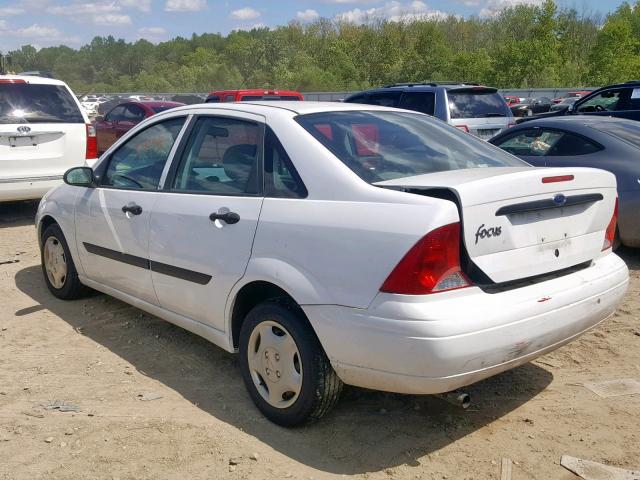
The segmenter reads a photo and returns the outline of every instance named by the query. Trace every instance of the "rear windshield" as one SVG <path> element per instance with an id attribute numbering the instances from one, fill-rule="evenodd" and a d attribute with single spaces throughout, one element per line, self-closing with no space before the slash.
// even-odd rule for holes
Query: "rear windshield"
<path id="1" fill-rule="evenodd" d="M 504 117 L 508 116 L 510 111 L 504 99 L 496 92 L 492 90 L 486 92 L 468 91 L 451 91 L 447 92 L 449 104 L 451 119 L 470 118 Z"/>
<path id="2" fill-rule="evenodd" d="M 246 95 L 241 97 L 241 101 L 255 101 L 259 100 L 276 101 L 298 101 L 301 99 L 297 96 L 289 95 L 263 95 L 265 96 L 259 95 Z"/>
<path id="3" fill-rule="evenodd" d="M 364 180 L 370 183 L 398 178 L 443 171 L 472 168 L 513 166 L 520 167 L 529 165 L 524 162 L 485 142 L 427 115 L 381 111 L 327 112 L 296 116 L 296 121 L 346 165 Z"/>
<path id="4" fill-rule="evenodd" d="M 640 148 L 640 125 L 636 125 L 636 122 L 631 123 L 615 122 L 602 122 L 592 127 L 609 134 L 627 141 L 635 146 Z"/>
<path id="5" fill-rule="evenodd" d="M 69 92 L 64 86 L 56 85 L 28 84 L 13 84 L 0 84 L 0 124 L 29 123 L 85 123 L 82 115 L 75 101 Z"/>

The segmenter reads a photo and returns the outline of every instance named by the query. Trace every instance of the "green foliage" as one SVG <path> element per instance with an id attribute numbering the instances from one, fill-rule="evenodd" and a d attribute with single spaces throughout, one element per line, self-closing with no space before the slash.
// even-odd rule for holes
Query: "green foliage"
<path id="1" fill-rule="evenodd" d="M 561 9 L 551 0 L 538 5 L 517 5 L 491 17 L 417 19 L 400 22 L 374 20 L 362 26 L 323 19 L 305 25 L 295 22 L 273 29 L 264 28 L 232 32 L 228 35 L 212 34 L 193 35 L 189 38 L 178 37 L 156 45 L 144 40 L 129 43 L 113 37 L 96 37 L 88 44 L 76 50 L 65 46 L 37 49 L 29 44 L 7 54 L 12 58 L 11 70 L 49 70 L 72 86 L 77 93 L 129 91 L 160 92 L 201 92 L 226 88 L 287 88 L 305 91 L 355 90 L 396 82 L 435 80 L 456 80 L 488 84 L 503 88 L 530 87 L 592 86 L 640 78 L 640 0 L 633 4 L 624 3 L 604 19 L 569 8 Z"/>

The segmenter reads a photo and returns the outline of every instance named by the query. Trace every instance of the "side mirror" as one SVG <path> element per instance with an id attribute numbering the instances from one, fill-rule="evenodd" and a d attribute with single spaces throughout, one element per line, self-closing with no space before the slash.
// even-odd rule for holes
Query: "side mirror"
<path id="1" fill-rule="evenodd" d="M 95 184 L 95 179 L 93 171 L 90 167 L 86 167 L 75 167 L 70 169 L 66 171 L 63 177 L 64 182 L 69 185 L 73 186 L 88 187 L 93 187 Z"/>
<path id="2" fill-rule="evenodd" d="M 102 115 L 97 115 L 94 119 L 95 122 L 100 122 L 104 121 L 104 116 Z"/>

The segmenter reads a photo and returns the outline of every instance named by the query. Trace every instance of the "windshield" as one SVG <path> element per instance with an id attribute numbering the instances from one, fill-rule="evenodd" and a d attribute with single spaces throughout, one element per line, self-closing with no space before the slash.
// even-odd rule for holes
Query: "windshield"
<path id="1" fill-rule="evenodd" d="M 640 124 L 636 124 L 635 122 L 602 122 L 592 127 L 611 135 L 625 140 L 635 146 L 640 148 Z"/>
<path id="2" fill-rule="evenodd" d="M 492 90 L 486 92 L 473 90 L 467 91 L 451 91 L 447 91 L 451 119 L 466 118 L 504 117 L 509 115 L 510 111 L 504 99 L 496 92 Z"/>
<path id="3" fill-rule="evenodd" d="M 82 115 L 75 101 L 67 89 L 61 85 L 51 85 L 20 83 L 10 83 L 8 84 L 0 84 L 0 124 L 29 123 L 85 123 Z"/>
<path id="4" fill-rule="evenodd" d="M 520 167 L 528 164 L 487 143 L 427 115 L 382 111 L 349 111 L 345 112 L 326 112 L 296 116 L 296 121 L 346 165 L 364 180 L 370 183 L 398 178 L 442 171 L 473 168 L 515 166 Z"/>

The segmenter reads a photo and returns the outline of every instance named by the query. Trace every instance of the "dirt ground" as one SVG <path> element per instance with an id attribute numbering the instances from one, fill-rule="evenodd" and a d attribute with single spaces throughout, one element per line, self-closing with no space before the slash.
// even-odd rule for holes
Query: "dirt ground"
<path id="1" fill-rule="evenodd" d="M 640 395 L 600 398 L 581 385 L 586 382 L 631 378 L 640 381 L 640 250 L 620 250 L 632 273 L 631 286 L 618 312 L 595 331 L 537 361 L 469 387 L 473 405 L 466 412 L 433 397 L 405 396 L 346 388 L 336 409 L 319 424 L 296 430 L 283 429 L 265 420 L 252 404 L 242 383 L 236 358 L 192 334 L 102 294 L 74 302 L 61 302 L 48 293 L 42 278 L 33 220 L 34 203 L 0 204 L 0 479 L 164 479 L 271 478 L 320 479 L 350 476 L 371 479 L 499 479 L 501 457 L 513 459 L 513 479 L 577 479 L 558 464 L 564 453 L 625 468 L 640 467 Z M 57 400 L 79 412 L 42 408 Z"/>

